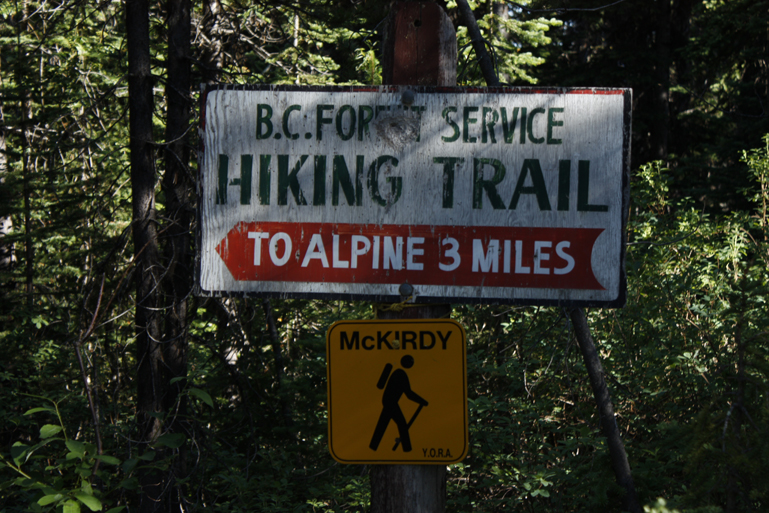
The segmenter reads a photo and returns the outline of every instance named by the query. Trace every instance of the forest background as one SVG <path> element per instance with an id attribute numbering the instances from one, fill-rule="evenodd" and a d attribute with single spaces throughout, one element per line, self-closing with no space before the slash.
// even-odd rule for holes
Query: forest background
<path id="1" fill-rule="evenodd" d="M 362 302 L 192 297 L 199 84 L 381 84 L 381 35 L 389 7 L 383 0 L 319 0 L 248 2 L 237 0 L 168 1 L 0 0 L 0 511 L 289 511 L 366 511 L 369 506 L 368 467 L 339 465 L 331 459 L 326 446 L 325 330 L 336 320 L 373 318 L 372 304 Z M 470 2 L 503 83 L 518 85 L 625 87 L 633 89 L 632 167 L 627 259 L 628 301 L 623 309 L 586 312 L 604 367 L 639 496 L 649 511 L 744 512 L 769 510 L 769 228 L 766 221 L 769 196 L 769 0 L 562 0 L 500 3 Z M 448 469 L 448 511 L 618 511 L 622 491 L 615 482 L 587 376 L 569 318 L 561 308 L 455 304 L 453 315 L 468 331 L 470 457 Z M 458 29 L 460 85 L 485 85 L 454 0 L 441 2 Z"/>

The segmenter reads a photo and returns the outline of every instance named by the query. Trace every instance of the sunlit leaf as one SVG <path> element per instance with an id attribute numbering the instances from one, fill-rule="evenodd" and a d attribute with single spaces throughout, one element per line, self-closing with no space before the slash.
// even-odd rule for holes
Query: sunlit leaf
<path id="1" fill-rule="evenodd" d="M 79 502 L 72 500 L 68 500 L 63 504 L 63 508 L 62 513 L 80 513 L 81 510 Z"/>
<path id="2" fill-rule="evenodd" d="M 57 494 L 45 495 L 36 502 L 41 506 L 45 506 L 57 501 L 61 500 L 63 497 L 63 495 L 58 493 Z"/>
<path id="3" fill-rule="evenodd" d="M 102 511 L 102 504 L 99 499 L 93 496 L 83 492 L 75 492 L 73 495 L 80 501 L 84 504 L 92 511 Z"/>
<path id="4" fill-rule="evenodd" d="M 58 425 L 46 424 L 40 428 L 40 437 L 44 439 L 49 438 L 57 434 L 62 431 L 62 427 Z"/>
<path id="5" fill-rule="evenodd" d="M 85 452 L 85 444 L 82 442 L 74 440 L 67 440 L 66 443 L 67 448 L 73 453 L 79 457 L 84 456 Z"/>
<path id="6" fill-rule="evenodd" d="M 47 412 L 56 413 L 55 409 L 51 407 L 37 407 L 29 410 L 24 413 L 25 416 L 44 411 Z"/>

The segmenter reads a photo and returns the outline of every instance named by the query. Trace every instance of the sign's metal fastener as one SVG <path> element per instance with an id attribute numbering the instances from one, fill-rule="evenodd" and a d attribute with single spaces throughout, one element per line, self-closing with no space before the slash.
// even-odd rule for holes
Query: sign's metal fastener
<path id="1" fill-rule="evenodd" d="M 407 89 L 402 92 L 401 99 L 401 103 L 406 106 L 410 106 L 414 103 L 415 99 L 415 93 L 411 89 Z"/>

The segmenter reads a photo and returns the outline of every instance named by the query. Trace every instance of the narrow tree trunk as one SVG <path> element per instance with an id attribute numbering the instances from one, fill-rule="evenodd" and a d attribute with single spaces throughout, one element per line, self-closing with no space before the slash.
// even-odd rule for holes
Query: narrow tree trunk
<path id="1" fill-rule="evenodd" d="M 189 160 L 190 156 L 188 134 L 190 122 L 190 19 L 189 0 L 168 0 L 169 47 L 168 52 L 168 75 L 166 91 L 168 107 L 167 114 L 165 164 L 166 168 L 162 184 L 166 202 L 165 209 L 169 224 L 166 230 L 165 256 L 167 260 L 166 293 L 169 309 L 166 314 L 166 340 L 164 355 L 170 378 L 186 377 L 187 315 L 187 302 L 191 289 L 191 262 L 190 231 L 193 207 L 190 202 L 192 187 Z M 167 396 L 167 406 L 172 408 L 185 384 L 179 380 Z"/>
<path id="2" fill-rule="evenodd" d="M 283 387 L 284 375 L 284 364 L 281 351 L 279 335 L 273 309 L 269 299 L 264 299 L 262 305 L 269 333 L 273 354 L 275 369 L 275 384 L 281 412 L 286 427 L 291 427 L 293 424 L 293 415 L 289 406 L 285 399 Z"/>
<path id="3" fill-rule="evenodd" d="M 23 91 L 20 106 L 21 113 L 22 149 L 23 213 L 24 219 L 25 247 L 24 257 L 25 263 L 25 293 L 28 312 L 32 313 L 33 304 L 34 274 L 34 245 L 32 231 L 31 182 L 32 162 L 29 155 L 31 143 L 28 132 L 28 127 L 31 116 L 28 91 Z"/>
<path id="4" fill-rule="evenodd" d="M 201 45 L 200 69 L 201 68 L 202 81 L 207 84 L 213 84 L 218 82 L 220 73 L 223 66 L 224 56 L 222 37 L 221 17 L 222 7 L 219 0 L 203 0 L 202 5 L 203 16 L 199 28 L 203 33 L 203 40 L 208 43 Z"/>
<path id="5" fill-rule="evenodd" d="M 6 271 L 10 270 L 15 261 L 15 256 L 13 244 L 4 241 L 5 236 L 9 235 L 13 230 L 13 226 L 12 219 L 9 212 L 11 201 L 11 195 L 5 189 L 5 178 L 7 171 L 6 142 L 5 131 L 0 128 L 0 271 Z M 0 127 L 5 124 L 2 108 L 0 105 Z M 5 283 L 0 283 L 0 287 L 4 287 Z"/>
<path id="6" fill-rule="evenodd" d="M 509 20 L 509 7 L 507 3 L 495 3 L 492 5 L 493 13 L 503 22 Z M 510 36 L 506 27 L 501 23 L 498 24 L 498 36 L 500 40 L 507 40 Z M 512 80 L 509 74 L 503 74 L 496 78 L 501 82 L 508 83 Z"/>
<path id="7" fill-rule="evenodd" d="M 653 159 L 666 160 L 668 152 L 670 110 L 669 98 L 670 94 L 671 36 L 671 0 L 659 0 L 659 9 L 657 17 L 655 45 L 657 60 L 654 73 L 655 80 L 654 99 L 654 112 L 651 136 L 651 150 Z"/>
<path id="8" fill-rule="evenodd" d="M 156 179 L 153 151 L 152 119 L 153 109 L 153 82 L 150 66 L 149 7 L 148 0 L 126 0 L 126 26 L 127 32 L 130 141 L 133 219 L 132 223 L 136 268 L 136 311 L 135 316 L 137 335 L 137 413 L 139 452 L 147 451 L 149 445 L 160 433 L 161 425 L 156 414 L 163 411 L 162 351 L 159 304 L 159 281 L 161 274 L 157 234 L 154 191 Z M 139 512 L 161 511 L 163 505 L 161 499 L 164 487 L 158 471 L 144 470 L 140 478 L 142 493 Z"/>
<path id="9" fill-rule="evenodd" d="M 29 132 L 30 119 L 32 115 L 29 97 L 29 90 L 20 86 L 29 83 L 25 73 L 25 64 L 29 62 L 29 56 L 26 51 L 26 45 L 22 45 L 19 39 L 24 32 L 32 30 L 29 23 L 29 6 L 27 2 L 22 1 L 15 16 L 19 18 L 15 25 L 17 41 L 16 49 L 16 60 L 14 73 L 17 86 L 19 90 L 19 121 L 21 136 L 22 192 L 23 210 L 24 244 L 25 248 L 24 253 L 25 295 L 26 306 L 29 314 L 32 314 L 33 302 L 33 292 L 34 270 L 33 259 L 34 253 L 31 220 L 30 150 L 31 143 Z"/>
<path id="10" fill-rule="evenodd" d="M 189 0 L 168 0 L 167 8 L 168 44 L 168 73 L 166 85 L 167 111 L 165 161 L 165 172 L 162 183 L 166 203 L 165 210 L 169 225 L 166 229 L 164 254 L 167 265 L 167 273 L 164 284 L 164 302 L 168 308 L 165 313 L 165 340 L 163 352 L 168 390 L 164 400 L 164 409 L 170 416 L 168 428 L 171 432 L 184 433 L 183 420 L 186 416 L 186 400 L 182 392 L 187 384 L 184 379 L 169 384 L 173 378 L 186 378 L 187 371 L 188 321 L 188 298 L 190 294 L 192 275 L 191 266 L 190 233 L 192 214 L 191 196 L 192 186 L 189 165 L 190 152 L 188 134 L 190 123 L 190 51 L 191 29 Z M 186 452 L 183 444 L 170 470 L 168 488 L 171 496 L 168 501 L 168 511 L 184 511 L 184 496 L 177 482 L 186 476 Z"/>
<path id="11" fill-rule="evenodd" d="M 430 2 L 395 2 L 388 20 L 383 53 L 383 83 L 398 85 L 456 85 L 456 36 L 451 22 L 446 14 L 437 4 Z M 373 465 L 371 473 L 371 513 L 444 513 L 446 504 L 446 465 Z M 435 318 L 448 317 L 452 311 L 449 305 L 408 307 L 401 312 L 377 311 L 377 317 L 383 319 L 410 318 Z"/>
<path id="12" fill-rule="evenodd" d="M 16 261 L 14 244 L 7 241 L 5 237 L 11 234 L 13 230 L 13 223 L 10 213 L 12 201 L 12 195 L 6 188 L 5 181 L 8 170 L 7 166 L 6 145 L 6 131 L 0 128 L 0 273 L 8 273 L 8 281 L 0 274 L 0 318 L 5 319 L 9 318 L 5 313 L 12 303 L 6 296 L 10 290 L 14 288 L 14 281 L 10 272 Z M 1 104 L 0 107 L 0 127 L 5 126 L 5 122 Z M 7 321 L 0 320 L 0 331 L 4 331 Z"/>
<path id="13" fill-rule="evenodd" d="M 685 52 L 679 51 L 689 43 L 691 37 L 692 13 L 697 0 L 676 0 L 671 15 L 670 44 L 671 52 L 670 62 L 671 72 L 675 74 L 677 83 L 691 83 L 692 77 L 693 62 Z M 677 114 L 688 110 L 692 107 L 693 95 L 681 93 L 671 93 L 670 103 L 670 125 L 675 129 Z"/>
<path id="14" fill-rule="evenodd" d="M 726 461 L 727 480 L 726 485 L 726 504 L 725 513 L 735 513 L 741 510 L 740 498 L 746 495 L 741 486 L 740 479 L 741 469 L 735 463 L 741 458 L 736 454 L 745 454 L 749 452 L 748 447 L 743 446 L 742 434 L 744 421 L 742 412 L 746 412 L 745 403 L 746 384 L 749 379 L 746 375 L 746 360 L 747 340 L 743 335 L 743 325 L 744 319 L 742 313 L 735 327 L 734 342 L 737 357 L 735 378 L 736 384 L 731 405 L 724 429 L 722 447 Z M 746 306 L 745 297 L 742 296 L 739 310 L 744 313 Z"/>
<path id="15" fill-rule="evenodd" d="M 457 5 L 461 14 L 463 24 L 467 27 L 471 42 L 483 76 L 487 86 L 499 86 L 500 84 L 490 54 L 486 50 L 485 43 L 472 10 L 466 0 L 457 0 Z"/>
<path id="16" fill-rule="evenodd" d="M 570 315 L 577 339 L 582 353 L 598 408 L 602 430 L 607 439 L 611 463 L 617 482 L 625 491 L 622 505 L 624 510 L 633 513 L 641 513 L 643 510 L 639 503 L 633 480 L 629 463 L 616 420 L 610 394 L 607 387 L 601 363 L 588 326 L 584 311 L 580 308 L 575 308 L 570 311 Z"/>

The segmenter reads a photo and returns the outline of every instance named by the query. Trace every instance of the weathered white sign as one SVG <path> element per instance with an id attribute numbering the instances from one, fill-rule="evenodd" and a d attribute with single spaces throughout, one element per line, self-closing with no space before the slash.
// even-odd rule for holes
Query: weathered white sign
<path id="1" fill-rule="evenodd" d="M 625 295 L 624 256 L 624 218 L 627 211 L 631 91 L 622 89 L 435 88 L 389 87 L 315 88 L 269 87 L 208 89 L 203 100 L 199 222 L 199 288 L 201 293 L 397 300 L 401 283 L 411 284 L 415 301 L 488 302 L 622 306 Z"/>

